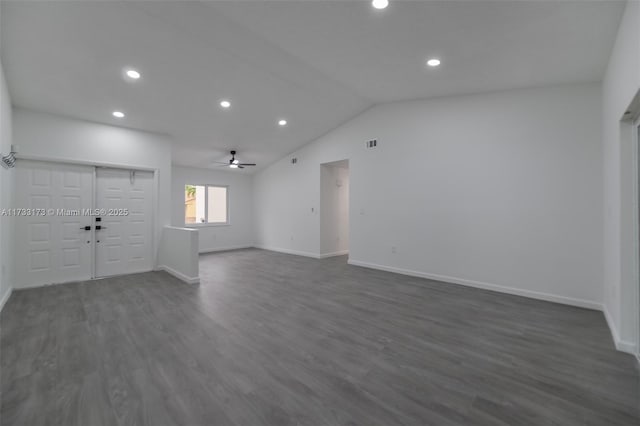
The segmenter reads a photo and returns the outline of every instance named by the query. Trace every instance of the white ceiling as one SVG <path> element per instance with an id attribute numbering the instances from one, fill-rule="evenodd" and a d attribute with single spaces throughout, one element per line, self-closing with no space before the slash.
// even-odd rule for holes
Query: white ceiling
<path id="1" fill-rule="evenodd" d="M 227 150 L 236 149 L 242 162 L 257 162 L 261 168 L 330 130 L 376 103 L 515 88 L 601 80 L 625 3 L 616 1 L 393 1 L 385 11 L 374 10 L 366 1 L 225 1 L 195 2 L 171 1 L 113 2 L 1 2 L 1 54 L 13 102 L 17 106 L 95 121 L 170 134 L 174 139 L 174 164 L 208 167 L 215 160 L 224 160 Z M 141 71 L 143 78 L 134 84 L 120 77 L 124 66 L 132 66 Z M 443 59 L 442 67 L 428 70 L 424 63 L 430 55 Z M 222 97 L 232 100 L 232 108 L 223 111 L 217 104 Z M 127 114 L 124 120 L 113 119 L 110 112 L 119 108 Z M 290 124 L 283 128 L 276 125 L 279 118 L 286 118 Z"/>

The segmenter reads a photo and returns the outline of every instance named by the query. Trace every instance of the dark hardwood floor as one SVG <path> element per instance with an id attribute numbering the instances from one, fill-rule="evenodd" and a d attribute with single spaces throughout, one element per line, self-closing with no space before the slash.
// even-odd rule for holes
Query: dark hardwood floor
<path id="1" fill-rule="evenodd" d="M 189 286 L 162 272 L 156 272 L 14 292 L 0 316 L 1 425 L 72 425 L 89 426 L 112 425 L 313 425 L 498 425 L 607 425 L 640 425 L 640 384 L 634 358 L 615 350 L 602 313 L 577 308 L 361 268 L 347 265 L 345 257 L 317 260 L 258 250 L 244 250 L 206 255 L 201 258 L 201 286 Z"/>

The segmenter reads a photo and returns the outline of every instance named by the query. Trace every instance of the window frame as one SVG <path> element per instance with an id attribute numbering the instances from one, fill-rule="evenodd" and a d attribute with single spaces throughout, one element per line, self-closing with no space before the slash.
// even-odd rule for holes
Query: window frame
<path id="1" fill-rule="evenodd" d="M 226 202 L 226 222 L 222 222 L 188 223 L 184 222 L 186 218 L 183 213 L 183 219 L 184 227 L 189 228 L 211 227 L 226 226 L 231 226 L 230 213 L 229 192 L 230 188 L 229 185 L 211 184 L 201 184 L 185 183 L 183 186 L 183 191 L 188 185 L 196 187 L 201 186 L 205 188 L 205 201 L 204 199 L 205 207 L 205 217 L 209 218 L 208 217 L 208 204 L 209 194 L 208 187 L 225 188 Z"/>

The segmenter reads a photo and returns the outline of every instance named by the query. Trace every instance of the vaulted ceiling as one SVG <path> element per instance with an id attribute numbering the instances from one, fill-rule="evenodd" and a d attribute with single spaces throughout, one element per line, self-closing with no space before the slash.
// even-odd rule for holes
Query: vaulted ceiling
<path id="1" fill-rule="evenodd" d="M 1 56 L 13 102 L 16 106 L 110 124 L 170 134 L 174 140 L 174 163 L 208 168 L 232 149 L 238 150 L 241 161 L 258 163 L 262 167 L 316 138 L 377 103 L 525 87 L 596 81 L 602 78 L 624 6 L 620 1 L 392 1 L 387 10 L 374 10 L 368 1 L 128 1 L 124 2 L 34 1 L 1 2 Z M 142 78 L 132 83 L 121 76 L 127 66 L 141 71 Z M 440 57 L 443 65 L 433 69 L 424 65 L 428 57 Z M 122 110 L 127 116 L 119 120 L 111 116 L 113 110 Z M 232 108 L 224 109 L 218 105 L 221 99 L 230 99 Z M 283 118 L 289 122 L 284 128 L 276 123 Z"/>

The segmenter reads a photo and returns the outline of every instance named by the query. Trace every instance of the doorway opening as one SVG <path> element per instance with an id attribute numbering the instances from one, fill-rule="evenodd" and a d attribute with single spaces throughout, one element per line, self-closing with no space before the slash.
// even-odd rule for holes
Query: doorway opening
<path id="1" fill-rule="evenodd" d="M 349 254 L 349 164 L 348 159 L 320 164 L 320 258 Z"/>

